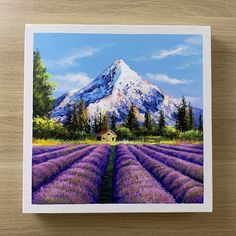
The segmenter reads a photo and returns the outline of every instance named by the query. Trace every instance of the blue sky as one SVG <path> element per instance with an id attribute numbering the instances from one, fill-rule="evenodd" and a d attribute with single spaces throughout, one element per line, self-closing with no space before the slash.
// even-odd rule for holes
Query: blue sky
<path id="1" fill-rule="evenodd" d="M 73 34 L 43 33 L 37 33 L 34 37 L 34 50 L 39 49 L 43 61 L 48 71 L 51 75 L 51 81 L 56 82 L 57 86 L 54 96 L 57 97 L 70 90 L 84 87 L 95 78 L 107 67 L 113 63 L 116 59 L 123 59 L 128 65 L 145 79 L 155 84 L 166 93 L 177 99 L 184 95 L 191 104 L 196 107 L 202 108 L 202 82 L 203 77 L 202 58 L 202 39 L 200 35 L 160 35 L 156 34 L 150 35 L 144 35 L 90 34 Z"/>

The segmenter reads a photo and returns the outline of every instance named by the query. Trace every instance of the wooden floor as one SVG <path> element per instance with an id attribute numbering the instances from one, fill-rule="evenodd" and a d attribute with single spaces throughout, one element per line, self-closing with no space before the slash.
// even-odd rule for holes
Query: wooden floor
<path id="1" fill-rule="evenodd" d="M 0 135 L 0 235 L 131 235 L 179 235 L 183 236 L 222 235 L 236 235 L 236 0 L 163 0 L 159 1 L 143 0 L 121 0 L 117 1 L 111 0 L 83 0 L 73 1 L 63 0 L 59 1 L 53 0 L 0 0 Z M 64 23 L 97 24 L 159 24 L 212 25 L 213 91 L 213 109 L 214 199 L 214 213 L 202 214 L 97 214 L 37 215 L 21 215 L 22 160 L 23 92 L 23 61 L 24 39 L 24 23 Z"/>

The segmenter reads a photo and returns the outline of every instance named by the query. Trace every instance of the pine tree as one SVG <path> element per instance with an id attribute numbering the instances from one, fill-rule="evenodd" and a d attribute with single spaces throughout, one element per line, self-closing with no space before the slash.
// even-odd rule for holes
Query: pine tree
<path id="1" fill-rule="evenodd" d="M 176 121 L 176 128 L 181 131 L 184 132 L 182 131 L 187 131 L 188 129 L 188 122 L 187 107 L 186 102 L 184 96 L 182 96 L 181 103 L 177 108 Z"/>
<path id="2" fill-rule="evenodd" d="M 145 113 L 144 117 L 145 121 L 144 119 L 144 124 L 143 124 L 146 130 L 149 131 L 152 129 L 152 122 L 151 115 L 149 110 L 148 109 Z"/>
<path id="3" fill-rule="evenodd" d="M 72 113 L 70 103 L 67 108 L 67 113 L 66 117 L 65 126 L 66 128 L 71 129 L 72 127 Z"/>
<path id="4" fill-rule="evenodd" d="M 114 131 L 116 131 L 116 118 L 117 120 L 115 112 L 113 111 L 111 118 L 111 129 Z"/>
<path id="5" fill-rule="evenodd" d="M 88 122 L 88 118 L 86 109 L 85 102 L 83 98 L 80 99 L 79 115 L 79 130 L 83 132 L 85 132 L 87 128 Z"/>
<path id="6" fill-rule="evenodd" d="M 37 116 L 42 117 L 44 116 L 49 117 L 51 110 L 52 112 L 54 99 L 52 96 L 53 92 L 55 88 L 55 84 L 50 82 L 49 83 L 50 76 L 47 72 L 47 71 L 41 60 L 41 56 L 39 51 L 37 50 L 38 51 L 34 51 L 33 56 L 33 116 L 35 117 Z"/>
<path id="7" fill-rule="evenodd" d="M 199 131 L 203 131 L 203 124 L 202 119 L 202 115 L 199 115 L 198 124 L 198 129 Z"/>
<path id="8" fill-rule="evenodd" d="M 133 131 L 138 129 L 138 120 L 137 122 L 135 107 L 133 103 L 131 103 L 129 113 L 128 111 L 127 120 L 127 127 L 131 130 Z"/>
<path id="9" fill-rule="evenodd" d="M 181 130 L 181 109 L 179 105 L 177 108 L 176 117 L 176 119 L 175 128 L 179 130 Z"/>
<path id="10" fill-rule="evenodd" d="M 109 115 L 107 111 L 106 111 L 103 117 L 102 128 L 102 129 L 107 130 L 109 129 Z"/>
<path id="11" fill-rule="evenodd" d="M 163 135 L 164 134 L 165 124 L 165 119 L 164 114 L 162 110 L 160 110 L 159 114 L 159 118 L 157 130 L 158 135 Z"/>
<path id="12" fill-rule="evenodd" d="M 188 130 L 194 130 L 195 126 L 194 125 L 194 119 L 192 107 L 190 104 L 190 103 L 189 101 L 188 108 Z"/>
<path id="13" fill-rule="evenodd" d="M 72 121 L 72 127 L 74 130 L 75 131 L 79 129 L 79 121 L 78 106 L 78 101 L 75 101 L 74 106 L 73 116 Z"/>
<path id="14" fill-rule="evenodd" d="M 100 111 L 99 115 L 98 124 L 98 132 L 100 132 L 101 131 L 103 126 L 103 121 L 102 114 Z"/>
<path id="15" fill-rule="evenodd" d="M 91 132 L 91 120 L 89 118 L 86 131 L 89 135 Z"/>
<path id="16" fill-rule="evenodd" d="M 96 113 L 94 118 L 93 129 L 93 130 L 96 135 L 99 131 L 99 125 L 98 114 Z"/>

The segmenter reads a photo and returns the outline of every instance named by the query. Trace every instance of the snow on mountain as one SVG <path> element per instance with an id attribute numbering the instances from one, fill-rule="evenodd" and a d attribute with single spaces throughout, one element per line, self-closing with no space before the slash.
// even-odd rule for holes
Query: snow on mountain
<path id="1" fill-rule="evenodd" d="M 122 59 L 116 61 L 106 69 L 94 80 L 90 84 L 83 88 L 70 91 L 55 100 L 55 105 L 50 118 L 64 122 L 69 104 L 73 107 L 74 102 L 82 97 L 85 101 L 89 117 L 93 118 L 97 112 L 103 112 L 108 111 L 110 115 L 115 111 L 117 118 L 117 122 L 123 122 L 132 101 L 137 109 L 137 117 L 140 122 L 143 122 L 144 118 L 144 114 L 147 109 L 151 112 L 151 115 L 154 120 L 158 120 L 159 109 L 163 109 L 167 124 L 172 125 L 175 123 L 176 102 L 172 98 L 165 94 L 156 86 L 145 80 L 127 65 Z"/>

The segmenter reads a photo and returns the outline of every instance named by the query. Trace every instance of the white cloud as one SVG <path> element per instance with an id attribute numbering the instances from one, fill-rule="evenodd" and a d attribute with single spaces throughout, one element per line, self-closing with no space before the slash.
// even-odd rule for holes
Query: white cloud
<path id="1" fill-rule="evenodd" d="M 160 60 L 168 57 L 177 56 L 185 56 L 198 55 L 200 52 L 197 48 L 187 44 L 183 44 L 185 45 L 179 45 L 173 48 L 169 49 L 165 49 L 157 51 L 147 56 L 142 56 L 134 58 L 133 61 L 138 61 L 155 60 Z"/>
<path id="2" fill-rule="evenodd" d="M 193 36 L 186 39 L 185 42 L 189 44 L 197 45 L 201 45 L 202 43 L 202 37 L 199 35 L 195 35 L 197 36 Z"/>
<path id="3" fill-rule="evenodd" d="M 59 92 L 66 92 L 75 89 L 80 89 L 84 87 L 89 84 L 92 80 L 86 73 L 82 72 L 78 73 L 70 73 L 63 75 L 57 75 L 53 76 L 52 81 L 57 83 L 57 85 L 56 90 Z"/>
<path id="4" fill-rule="evenodd" d="M 190 55 L 191 51 L 189 47 L 185 45 L 180 45 L 175 48 L 167 50 L 161 50 L 156 52 L 150 56 L 152 60 L 157 60 L 172 56 L 183 56 Z"/>
<path id="5" fill-rule="evenodd" d="M 144 76 L 148 81 L 153 82 L 161 82 L 170 84 L 174 85 L 183 84 L 188 84 L 192 82 L 192 81 L 181 80 L 176 78 L 172 78 L 165 74 L 158 74 L 158 73 L 156 74 L 148 73 Z"/>
<path id="6" fill-rule="evenodd" d="M 88 57 L 92 56 L 97 53 L 100 49 L 99 48 L 87 47 L 85 48 L 74 49 L 73 53 L 63 58 L 56 60 L 54 60 L 46 61 L 46 66 L 49 67 L 70 67 L 76 65 L 77 60 Z"/>

